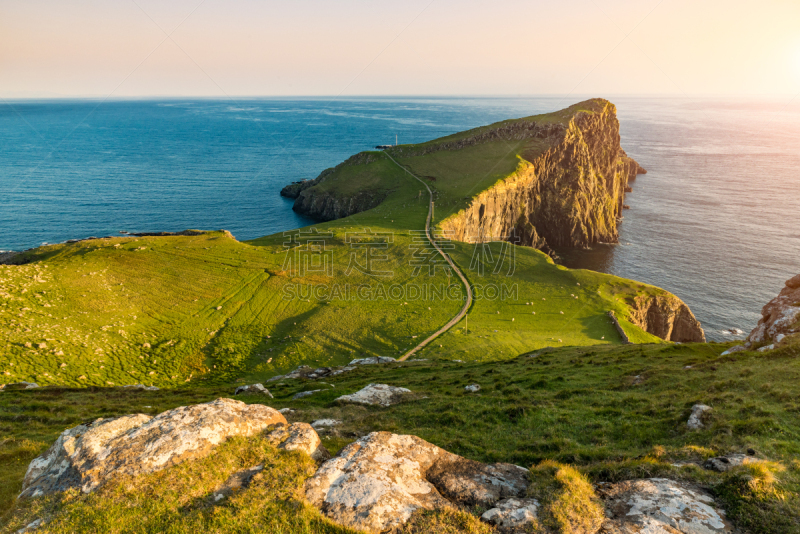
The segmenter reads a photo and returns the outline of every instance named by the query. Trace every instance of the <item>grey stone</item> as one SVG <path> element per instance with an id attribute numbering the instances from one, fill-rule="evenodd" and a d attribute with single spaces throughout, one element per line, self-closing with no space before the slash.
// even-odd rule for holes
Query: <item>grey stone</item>
<path id="1" fill-rule="evenodd" d="M 412 392 L 405 388 L 386 385 L 387 384 L 370 384 L 357 392 L 349 395 L 343 395 L 335 400 L 345 403 L 354 403 L 359 404 L 387 406 L 398 403 L 402 400 L 405 395 Z"/>
<path id="2" fill-rule="evenodd" d="M 712 408 L 706 405 L 698 404 L 693 406 L 690 416 L 687 422 L 687 427 L 692 430 L 698 430 L 704 428 L 704 425 L 702 421 L 704 414 L 712 410 Z"/>
<path id="3" fill-rule="evenodd" d="M 506 529 L 520 529 L 536 522 L 538 518 L 538 510 L 540 503 L 535 499 L 522 499 L 510 498 L 495 503 L 494 507 L 486 511 L 481 517 L 482 520 L 495 526 Z"/>
<path id="4" fill-rule="evenodd" d="M 376 357 L 371 357 L 352 360 L 349 364 L 350 366 L 357 365 L 365 365 L 378 364 L 391 363 L 396 362 L 396 358 L 381 356 L 374 356 Z"/>
<path id="5" fill-rule="evenodd" d="M 476 384 L 473 384 L 465 386 L 464 390 L 471 393 L 475 393 L 479 391 L 480 391 L 481 387 L 480 385 Z"/>
<path id="6" fill-rule="evenodd" d="M 724 472 L 734 467 L 752 463 L 756 463 L 762 461 L 755 457 L 743 454 L 733 454 L 725 456 L 712 458 L 707 460 L 703 463 L 703 468 L 719 472 Z"/>
<path id="7" fill-rule="evenodd" d="M 301 399 L 312 395 L 315 393 L 322 391 L 323 390 L 313 390 L 309 391 L 306 391 L 297 393 L 291 398 L 294 400 Z"/>
<path id="8" fill-rule="evenodd" d="M 23 390 L 32 389 L 40 387 L 38 384 L 30 382 L 22 381 L 21 382 L 5 384 L 0 387 L 0 390 Z"/>
<path id="9" fill-rule="evenodd" d="M 310 422 L 311 426 L 316 430 L 318 430 L 335 426 L 342 424 L 342 421 L 334 419 L 320 419 Z"/>
<path id="10" fill-rule="evenodd" d="M 267 396 L 270 398 L 274 398 L 267 388 L 266 388 L 260 383 L 249 385 L 245 385 L 237 387 L 233 395 L 246 394 L 262 394 Z"/>

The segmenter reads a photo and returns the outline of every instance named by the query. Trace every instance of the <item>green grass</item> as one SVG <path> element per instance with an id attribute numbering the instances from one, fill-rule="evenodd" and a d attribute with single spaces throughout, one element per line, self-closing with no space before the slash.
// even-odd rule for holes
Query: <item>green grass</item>
<path id="1" fill-rule="evenodd" d="M 431 272 L 428 262 L 432 257 L 419 246 L 428 205 L 420 184 L 384 157 L 346 175 L 355 183 L 364 178 L 392 186 L 380 207 L 339 220 L 315 225 L 318 232 L 326 234 L 324 254 L 299 253 L 297 259 L 328 257 L 332 270 L 287 270 L 289 237 L 279 234 L 243 243 L 220 231 L 192 236 L 112 238 L 41 247 L 19 258 L 27 264 L 0 266 L 0 369 L 6 382 L 29 380 L 43 385 L 100 386 L 142 383 L 166 388 L 206 380 L 259 379 L 287 371 L 300 364 L 337 365 L 361 355 L 400 355 L 445 323 L 460 309 L 463 287 L 442 266 L 441 257 Z M 502 299 L 478 298 L 469 313 L 469 334 L 455 330 L 430 347 L 423 357 L 480 360 L 510 357 L 522 351 L 551 346 L 620 343 L 605 314 L 611 308 L 625 318 L 631 295 L 659 292 L 657 288 L 587 271 L 568 271 L 551 263 L 544 254 L 526 247 L 491 245 L 492 263 L 479 246 L 453 242 L 450 252 L 474 286 L 487 287 L 491 298 L 495 287 Z M 391 272 L 389 278 L 354 270 L 348 273 L 353 257 L 364 266 L 365 251 L 351 247 L 347 237 L 365 230 L 390 236 L 385 260 L 372 262 L 372 270 Z M 629 336 L 650 342 L 656 339 L 629 324 Z M 425 290 L 419 299 L 406 292 L 411 285 Z M 340 287 L 340 295 L 309 291 Z M 399 299 L 392 298 L 391 286 L 397 286 Z M 367 286 L 356 299 L 358 286 Z M 476 252 L 483 265 L 474 262 Z"/>
<path id="2" fill-rule="evenodd" d="M 324 381 L 336 387 L 321 386 L 315 381 L 288 380 L 268 385 L 276 398 L 268 405 L 297 409 L 289 419 L 307 421 L 323 417 L 339 418 L 344 424 L 322 440 L 334 453 L 360 435 L 379 430 L 416 435 L 448 450 L 479 461 L 502 461 L 533 467 L 547 460 L 569 465 L 593 482 L 655 476 L 693 481 L 712 489 L 726 504 L 730 518 L 756 532 L 788 532 L 800 526 L 800 504 L 796 495 L 800 486 L 800 425 L 796 387 L 800 374 L 800 348 L 797 344 L 766 354 L 746 351 L 727 358 L 719 355 L 729 345 L 711 344 L 568 347 L 544 351 L 532 359 L 525 355 L 500 362 L 455 363 L 435 361 L 369 366 Z M 234 384 L 215 387 L 192 386 L 167 391 L 147 392 L 107 388 L 87 389 L 48 388 L 0 394 L 0 433 L 7 437 L 0 449 L 0 477 L 5 481 L 2 508 L 10 509 L 28 462 L 48 446 L 63 429 L 90 419 L 136 412 L 156 413 L 175 406 L 206 401 L 229 395 Z M 723 475 L 693 467 L 674 467 L 675 461 L 700 460 L 722 453 L 738 452 L 753 448 L 761 456 L 781 465 L 756 472 L 751 467 Z M 409 387 L 414 394 L 410 401 L 386 409 L 336 404 L 334 399 L 374 382 Z M 685 426 L 692 404 L 703 402 L 714 408 L 707 430 L 689 431 Z M 293 402 L 295 392 L 323 388 L 327 390 Z M 467 394 L 462 387 L 474 383 L 482 385 L 479 394 Z M 563 484 L 579 483 L 568 472 Z M 255 396 L 242 398 L 247 402 L 265 402 Z"/>

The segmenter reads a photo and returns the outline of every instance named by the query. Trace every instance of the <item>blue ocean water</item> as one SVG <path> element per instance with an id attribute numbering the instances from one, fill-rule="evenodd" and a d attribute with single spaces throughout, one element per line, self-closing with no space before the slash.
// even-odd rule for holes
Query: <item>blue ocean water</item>
<path id="1" fill-rule="evenodd" d="M 562 108 L 582 98 L 529 98 L 382 98 L 96 101 L 13 101 L 0 104 L 0 250 L 15 250 L 77 238 L 131 232 L 226 228 L 241 241 L 310 224 L 291 210 L 291 203 L 277 194 L 290 181 L 313 177 L 356 152 L 381 144 L 418 142 L 506 118 L 524 116 Z M 784 280 L 800 271 L 800 104 L 787 106 L 776 100 L 665 99 L 624 97 L 610 99 L 618 105 L 623 147 L 650 172 L 636 181 L 621 229 L 621 245 L 564 255 L 564 263 L 633 278 L 667 288 L 689 303 L 712 339 L 724 339 L 728 328 L 752 329 L 763 304 L 778 292 Z"/>

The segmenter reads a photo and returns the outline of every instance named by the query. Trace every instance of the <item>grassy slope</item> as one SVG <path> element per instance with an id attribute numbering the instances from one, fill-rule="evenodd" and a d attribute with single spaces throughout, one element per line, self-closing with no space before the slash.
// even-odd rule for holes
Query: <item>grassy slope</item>
<path id="1" fill-rule="evenodd" d="M 227 379 L 237 375 L 260 379 L 303 364 L 342 364 L 358 354 L 398 355 L 415 343 L 415 337 L 433 332 L 457 312 L 460 301 L 428 295 L 422 299 L 331 300 L 328 304 L 307 295 L 308 285 L 333 284 L 366 285 L 419 284 L 437 288 L 455 286 L 457 280 L 438 267 L 433 276 L 413 274 L 412 231 L 422 231 L 428 204 L 420 184 L 383 158 L 341 180 L 352 188 L 363 178 L 371 188 L 378 182 L 392 192 L 380 207 L 343 219 L 315 226 L 321 232 L 331 232 L 326 249 L 332 253 L 333 277 L 320 272 L 297 276 L 282 271 L 287 254 L 284 235 L 270 236 L 242 244 L 221 233 L 172 237 L 124 237 L 42 247 L 26 255 L 33 262 L 22 266 L 0 266 L 0 336 L 0 372 L 5 373 L 4 381 L 31 380 L 41 384 L 100 385 L 144 383 L 167 387 L 204 377 Z M 538 251 L 514 246 L 515 271 L 507 277 L 512 251 L 505 250 L 505 266 L 493 275 L 496 264 L 487 265 L 483 274 L 470 268 L 475 247 L 457 242 L 451 252 L 473 284 L 517 288 L 516 299 L 501 301 L 479 300 L 470 311 L 470 338 L 450 334 L 428 350 L 428 357 L 491 359 L 554 344 L 573 345 L 620 342 L 604 313 L 615 308 L 624 317 L 626 305 L 615 299 L 618 294 L 653 293 L 656 288 L 586 271 L 567 271 L 552 264 Z M 392 270 L 393 276 L 388 280 L 354 272 L 345 276 L 352 250 L 345 242 L 347 234 L 365 229 L 393 234 L 388 261 L 375 263 L 374 268 Z M 644 342 L 656 339 L 630 325 L 630 335 Z M 284 299 L 286 284 L 302 285 L 289 300 Z M 500 257 L 500 244 L 494 244 L 493 261 Z M 465 356 L 468 346 L 481 349 Z"/>
<path id="2" fill-rule="evenodd" d="M 699 482 L 717 493 L 738 525 L 754 532 L 794 532 L 800 528 L 800 507 L 796 493 L 800 487 L 800 426 L 796 385 L 800 375 L 800 346 L 795 345 L 766 354 L 750 352 L 720 358 L 726 344 L 607 346 L 552 349 L 530 359 L 525 355 L 499 363 L 454 363 L 435 361 L 369 366 L 326 380 L 336 387 L 295 402 L 290 399 L 296 392 L 319 388 L 317 382 L 289 380 L 270 385 L 275 398 L 267 403 L 276 408 L 294 407 L 293 420 L 309 421 L 322 417 L 336 417 L 345 423 L 333 434 L 322 439 L 333 452 L 359 436 L 376 429 L 417 435 L 450 451 L 481 461 L 504 461 L 530 467 L 547 459 L 572 464 L 594 481 L 611 481 L 640 476 L 666 476 Z M 14 437 L 3 442 L 0 451 L 0 476 L 5 482 L 1 506 L 8 511 L 28 462 L 65 428 L 93 418 L 136 412 L 153 414 L 175 406 L 211 400 L 229 394 L 233 385 L 152 392 L 113 389 L 47 389 L 4 393 L 0 398 L 2 434 Z M 168 472 L 160 476 L 161 485 L 152 490 L 112 489 L 106 497 L 81 498 L 69 506 L 71 531 L 156 532 L 168 520 L 180 519 L 173 532 L 189 531 L 218 516 L 217 532 L 239 531 L 228 507 L 221 507 L 218 513 L 169 505 L 177 500 L 188 501 L 207 494 L 235 466 L 258 463 L 255 453 L 268 460 L 270 480 L 288 477 L 298 486 L 305 475 L 302 462 L 290 461 L 256 443 L 246 446 L 237 441 L 242 461 L 211 461 L 205 468 L 180 467 L 180 473 L 197 473 L 185 490 L 186 476 Z M 721 453 L 745 451 L 748 447 L 782 465 L 765 470 L 740 469 L 726 476 L 692 467 L 674 467 L 676 461 L 699 460 Z M 409 387 L 414 393 L 407 402 L 386 409 L 336 405 L 334 398 L 375 382 Z M 286 533 L 325 531 L 312 512 L 299 505 L 283 507 L 279 502 L 272 511 Z M 691 406 L 700 401 L 714 408 L 707 430 L 690 432 L 685 425 Z M 166 505 L 150 501 L 147 515 L 131 509 L 127 501 L 140 502 L 143 495 L 168 498 Z M 81 528 L 82 520 L 102 513 L 115 519 Z M 463 386 L 474 383 L 482 385 L 479 394 L 465 394 Z M 148 477 L 136 485 L 150 489 L 155 477 Z M 244 397 L 245 402 L 266 402 L 260 397 Z M 777 482 L 768 483 L 769 471 L 776 472 Z M 318 525 L 304 531 L 303 520 Z M 227 459 L 231 452 L 225 449 L 219 456 Z M 268 490 L 257 486 L 255 496 Z"/>

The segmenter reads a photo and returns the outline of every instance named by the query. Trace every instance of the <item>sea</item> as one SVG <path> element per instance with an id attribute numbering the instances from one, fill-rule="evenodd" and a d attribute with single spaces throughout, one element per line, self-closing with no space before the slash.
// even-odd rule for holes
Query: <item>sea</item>
<path id="1" fill-rule="evenodd" d="M 0 101 L 0 250 L 19 250 L 70 239 L 138 232 L 225 228 L 242 241 L 307 225 L 313 222 L 291 211 L 292 202 L 278 195 L 284 184 L 313 177 L 357 152 L 383 144 L 420 142 L 499 120 L 557 110 L 586 98 L 572 95 L 551 97 L 435 97 L 113 100 Z M 671 291 L 687 303 L 703 325 L 710 340 L 742 339 L 757 323 L 761 307 L 778 293 L 786 279 L 800 272 L 800 98 L 608 97 L 617 105 L 623 148 L 649 172 L 638 177 L 627 197 L 619 245 L 601 245 L 587 251 L 560 251 L 560 261 L 570 267 L 591 269 L 653 284 Z"/>

